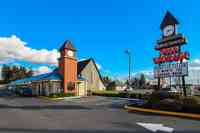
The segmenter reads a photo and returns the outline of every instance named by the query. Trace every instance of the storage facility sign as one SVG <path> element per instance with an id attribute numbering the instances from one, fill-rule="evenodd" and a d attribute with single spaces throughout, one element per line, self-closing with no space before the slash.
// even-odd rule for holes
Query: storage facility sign
<path id="1" fill-rule="evenodd" d="M 182 63 L 170 64 L 163 64 L 159 66 L 156 66 L 154 69 L 154 76 L 155 78 L 159 78 L 174 77 L 187 76 L 188 74 L 188 63 L 186 62 Z"/>
<path id="2" fill-rule="evenodd" d="M 160 26 L 160 30 L 161 29 L 163 34 L 162 35 L 161 39 L 159 39 L 156 43 L 155 50 L 159 52 L 159 54 L 157 57 L 153 58 L 154 63 L 156 66 L 154 69 L 154 77 L 157 78 L 177 77 L 188 76 L 188 63 L 182 61 L 189 60 L 190 53 L 186 51 L 182 51 L 181 47 L 186 44 L 187 44 L 186 38 L 180 33 L 177 33 L 177 26 L 179 23 L 178 21 L 171 13 L 167 12 Z"/>

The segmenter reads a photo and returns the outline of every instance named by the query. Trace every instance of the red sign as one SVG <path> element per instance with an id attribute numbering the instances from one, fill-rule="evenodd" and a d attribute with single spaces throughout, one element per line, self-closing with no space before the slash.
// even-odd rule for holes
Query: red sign
<path id="1" fill-rule="evenodd" d="M 160 51 L 161 55 L 175 54 L 179 52 L 179 48 L 176 46 L 174 47 L 173 47 L 162 49 Z"/>
<path id="2" fill-rule="evenodd" d="M 183 61 L 185 58 L 186 60 L 189 59 L 189 53 L 187 52 L 183 52 L 185 53 L 177 54 L 170 55 L 164 56 L 166 55 L 162 56 L 164 55 L 160 56 L 162 57 L 154 58 L 154 63 L 157 64 L 163 63 L 166 62 L 170 62 L 177 61 L 175 62 L 179 61 Z"/>

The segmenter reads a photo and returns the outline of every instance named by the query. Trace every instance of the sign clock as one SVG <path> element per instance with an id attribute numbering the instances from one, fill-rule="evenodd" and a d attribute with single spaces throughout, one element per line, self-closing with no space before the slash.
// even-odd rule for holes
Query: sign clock
<path id="1" fill-rule="evenodd" d="M 175 25 L 170 25 L 166 26 L 163 30 L 163 35 L 166 37 L 171 36 L 175 34 Z"/>

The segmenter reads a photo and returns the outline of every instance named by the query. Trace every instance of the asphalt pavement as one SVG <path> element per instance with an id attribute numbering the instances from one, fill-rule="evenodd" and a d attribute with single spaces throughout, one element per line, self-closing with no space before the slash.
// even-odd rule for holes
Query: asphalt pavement
<path id="1" fill-rule="evenodd" d="M 130 113 L 123 109 L 123 105 L 128 101 L 126 99 L 112 98 L 100 97 L 94 96 L 74 99 L 57 101 L 50 101 L 37 98 L 32 98 L 20 97 L 10 94 L 12 93 L 0 90 L 0 132 L 8 133 L 12 133 L 16 132 L 21 133 L 62 133 L 66 132 L 97 133 L 114 133 L 118 132 L 131 133 L 142 133 L 144 132 L 151 133 L 153 132 L 137 124 L 138 123 L 145 123 L 162 124 L 167 127 L 174 129 L 173 133 L 183 133 L 181 132 L 190 133 L 194 132 L 199 133 L 200 131 L 200 121 L 196 120 L 187 119 L 172 117 L 155 115 L 151 114 L 137 113 Z M 162 131 L 156 131 L 159 133 L 165 133 Z"/>

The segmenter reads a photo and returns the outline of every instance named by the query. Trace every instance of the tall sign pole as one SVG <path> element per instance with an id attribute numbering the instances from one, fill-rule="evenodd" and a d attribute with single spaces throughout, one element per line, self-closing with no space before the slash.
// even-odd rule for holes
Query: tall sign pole
<path id="1" fill-rule="evenodd" d="M 154 78 L 158 78 L 158 87 L 160 90 L 160 81 L 162 78 L 181 77 L 182 77 L 182 85 L 184 96 L 188 95 L 186 93 L 185 76 L 188 76 L 188 63 L 183 61 L 185 60 L 189 60 L 189 53 L 187 52 L 183 52 L 182 53 L 181 48 L 185 43 L 186 45 L 186 39 L 181 33 L 177 33 L 177 26 L 179 23 L 177 19 L 169 12 L 167 12 L 160 26 L 161 32 L 162 30 L 162 35 L 161 39 L 158 40 L 155 47 L 155 50 L 159 52 L 159 57 L 154 58 L 154 62 L 156 65 L 154 69 Z"/>

